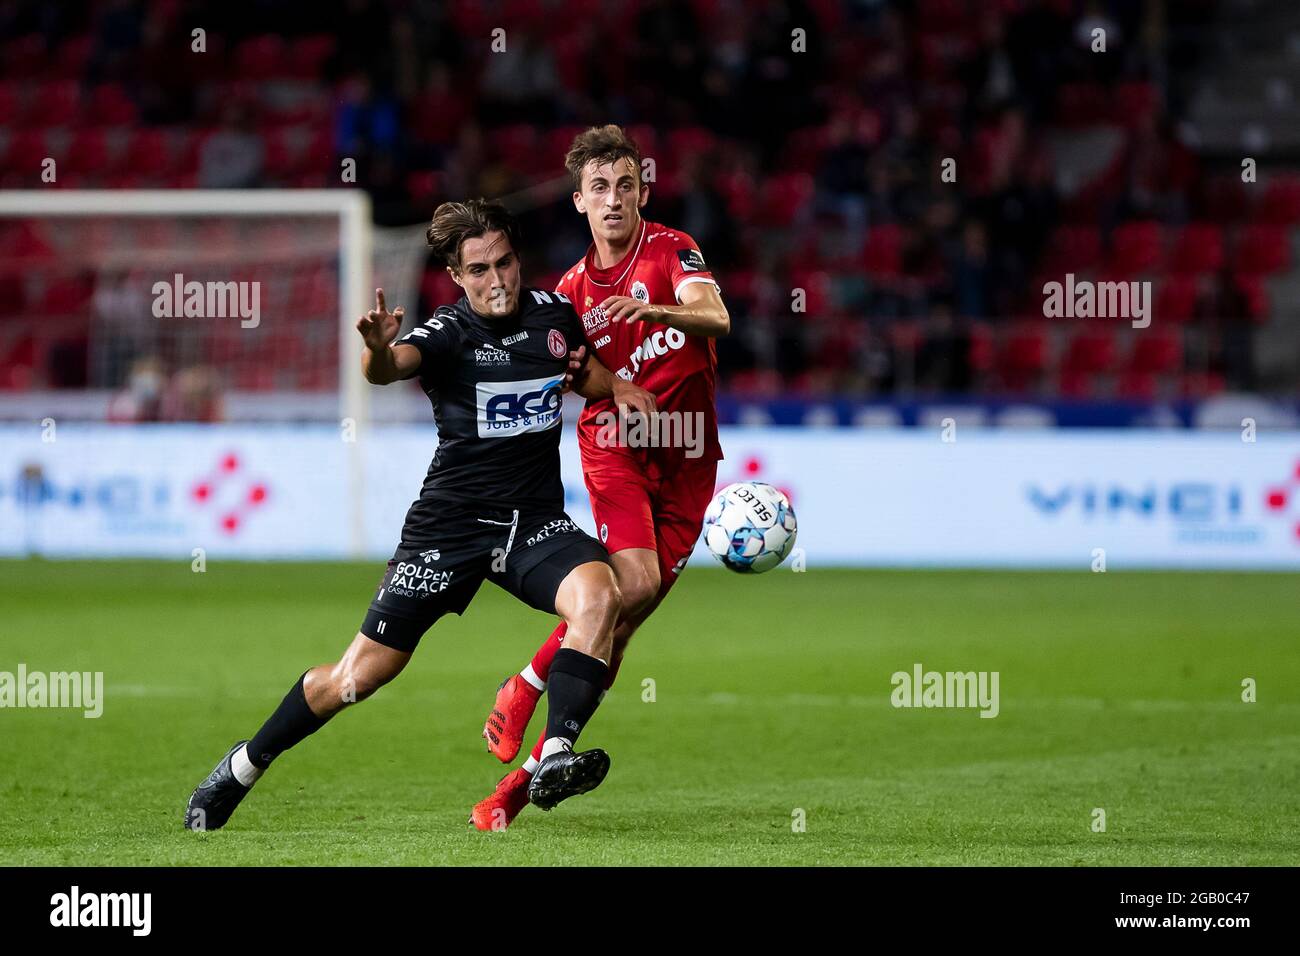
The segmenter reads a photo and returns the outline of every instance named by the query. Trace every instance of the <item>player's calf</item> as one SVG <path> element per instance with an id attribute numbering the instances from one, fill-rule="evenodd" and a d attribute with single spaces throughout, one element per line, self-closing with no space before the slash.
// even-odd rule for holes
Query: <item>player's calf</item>
<path id="1" fill-rule="evenodd" d="M 274 759 L 318 730 L 338 711 L 369 696 L 399 673 L 411 654 L 380 645 L 359 632 L 342 659 L 334 664 L 314 667 L 303 674 L 251 740 L 238 742 L 195 790 L 187 803 L 185 825 L 187 829 L 220 829 Z"/>
<path id="2" fill-rule="evenodd" d="M 621 597 L 610 566 L 593 561 L 575 568 L 560 586 L 556 596 L 556 608 L 568 623 L 566 643 L 556 654 L 549 672 L 547 729 L 539 763 L 529 785 L 529 799 L 543 809 L 549 809 L 568 797 L 587 792 L 602 781 L 609 767 L 608 755 L 598 749 L 576 754 L 572 750 L 583 728 L 593 715 L 604 692 L 614 627 L 621 610 Z"/>

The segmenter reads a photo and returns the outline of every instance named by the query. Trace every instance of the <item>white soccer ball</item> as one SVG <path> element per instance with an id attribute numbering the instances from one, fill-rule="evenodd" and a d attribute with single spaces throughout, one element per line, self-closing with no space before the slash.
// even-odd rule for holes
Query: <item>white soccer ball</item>
<path id="1" fill-rule="evenodd" d="M 704 518 L 704 539 L 709 552 L 727 568 L 740 573 L 760 573 L 774 568 L 784 560 L 793 548 L 797 533 L 796 516 L 786 495 L 772 485 L 759 482 L 738 482 L 728 486 L 718 493 L 707 508 Z"/>

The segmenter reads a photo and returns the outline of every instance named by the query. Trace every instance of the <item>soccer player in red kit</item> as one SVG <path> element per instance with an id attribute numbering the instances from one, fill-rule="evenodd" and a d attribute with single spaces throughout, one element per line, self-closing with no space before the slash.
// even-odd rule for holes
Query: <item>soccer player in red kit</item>
<path id="1" fill-rule="evenodd" d="M 619 126 L 592 127 L 575 138 L 565 165 L 574 181 L 574 206 L 587 217 L 593 240 L 584 257 L 564 274 L 557 286 L 581 316 L 589 346 L 607 368 L 653 393 L 657 407 L 654 420 L 620 424 L 613 400 L 588 402 L 578 422 L 579 447 L 598 536 L 610 554 L 622 597 L 623 613 L 615 630 L 606 686 L 612 686 L 630 637 L 662 601 L 683 570 L 700 532 L 703 515 L 715 489 L 717 464 L 721 457 L 715 406 L 716 338 L 729 333 L 730 319 L 714 279 L 693 239 L 685 233 L 641 218 L 650 190 L 642 180 L 640 151 Z M 561 622 L 524 669 L 503 682 L 484 729 L 490 751 L 507 764 L 518 754 L 528 722 L 546 685 L 551 661 L 561 646 L 566 628 Z M 502 829 L 528 804 L 528 784 L 539 758 L 540 740 L 525 764 L 502 778 L 494 793 L 475 806 L 471 820 L 478 829 Z"/>

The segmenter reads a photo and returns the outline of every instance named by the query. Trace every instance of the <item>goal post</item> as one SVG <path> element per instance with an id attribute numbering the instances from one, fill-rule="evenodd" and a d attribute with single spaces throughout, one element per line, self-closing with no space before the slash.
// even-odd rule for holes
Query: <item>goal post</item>
<path id="1" fill-rule="evenodd" d="M 0 226 L 7 220 L 109 217 L 116 220 L 146 217 L 198 220 L 205 218 L 273 220 L 289 217 L 331 217 L 338 223 L 337 248 L 337 421 L 341 430 L 346 419 L 354 423 L 348 449 L 348 486 L 355 506 L 349 510 L 349 538 L 353 555 L 360 556 L 364 549 L 364 480 L 361 441 L 369 422 L 369 388 L 361 369 L 355 324 L 357 317 L 372 307 L 374 236 L 370 198 L 361 190 L 75 190 L 0 190 Z M 110 250 L 130 265 L 132 248 Z M 262 262 L 260 268 L 273 270 L 276 264 Z"/>

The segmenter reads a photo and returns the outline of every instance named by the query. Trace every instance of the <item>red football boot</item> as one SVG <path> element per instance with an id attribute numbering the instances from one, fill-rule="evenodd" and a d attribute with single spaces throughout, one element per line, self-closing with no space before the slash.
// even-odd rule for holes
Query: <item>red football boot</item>
<path id="1" fill-rule="evenodd" d="M 485 724 L 482 736 L 488 741 L 488 750 L 504 763 L 511 763 L 520 751 L 523 736 L 541 695 L 539 691 L 516 673 L 500 685 L 494 706 Z"/>
<path id="2" fill-rule="evenodd" d="M 532 776 L 520 768 L 503 777 L 492 794 L 477 804 L 473 809 L 470 821 L 479 831 L 498 831 L 506 829 L 517 815 L 529 802 L 529 784 Z"/>

